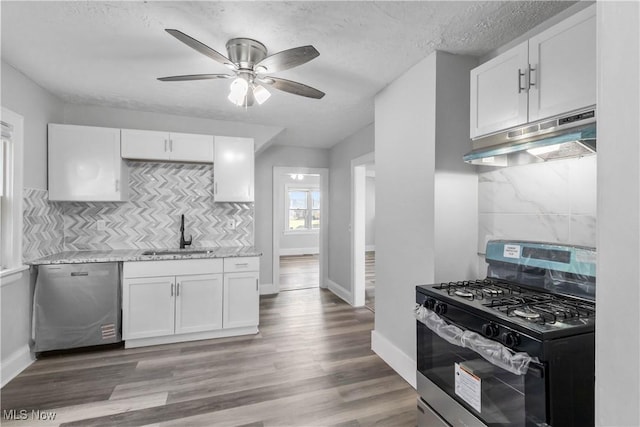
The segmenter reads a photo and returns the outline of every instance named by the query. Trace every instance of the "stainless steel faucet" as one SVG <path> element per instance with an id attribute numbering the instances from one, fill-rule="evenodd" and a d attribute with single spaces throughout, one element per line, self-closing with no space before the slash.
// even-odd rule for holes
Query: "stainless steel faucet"
<path id="1" fill-rule="evenodd" d="M 181 217 L 181 223 L 180 230 L 181 234 L 180 239 L 180 249 L 184 249 L 187 245 L 188 246 L 192 244 L 192 235 L 190 235 L 189 241 L 185 240 L 184 233 L 184 214 L 182 214 Z"/>

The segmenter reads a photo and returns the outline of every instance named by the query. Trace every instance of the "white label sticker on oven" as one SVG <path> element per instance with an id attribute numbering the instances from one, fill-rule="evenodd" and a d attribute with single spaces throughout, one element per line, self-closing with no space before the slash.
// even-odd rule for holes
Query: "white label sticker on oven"
<path id="1" fill-rule="evenodd" d="M 460 397 L 479 413 L 481 413 L 481 379 L 478 377 L 467 371 L 459 364 L 455 362 L 455 393 Z"/>
<path id="2" fill-rule="evenodd" d="M 521 245 L 508 245 L 508 244 L 504 246 L 503 256 L 506 258 L 520 258 L 521 249 Z"/>

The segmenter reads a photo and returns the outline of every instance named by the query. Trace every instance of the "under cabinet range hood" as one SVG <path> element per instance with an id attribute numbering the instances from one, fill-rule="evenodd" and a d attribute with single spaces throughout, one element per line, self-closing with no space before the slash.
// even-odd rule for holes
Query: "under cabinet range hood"
<path id="1" fill-rule="evenodd" d="M 596 121 L 595 108 L 583 110 L 528 124 L 501 132 L 476 139 L 472 141 L 473 150 L 462 157 L 464 161 L 471 164 L 490 166 L 511 166 L 574 157 L 580 157 L 595 154 L 596 148 Z"/>

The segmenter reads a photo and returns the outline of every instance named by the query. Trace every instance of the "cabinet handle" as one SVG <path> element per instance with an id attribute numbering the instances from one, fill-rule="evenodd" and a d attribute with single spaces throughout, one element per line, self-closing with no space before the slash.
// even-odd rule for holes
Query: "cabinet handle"
<path id="1" fill-rule="evenodd" d="M 115 191 L 118 192 L 119 190 L 119 181 L 117 178 L 115 181 Z"/>
<path id="2" fill-rule="evenodd" d="M 245 267 L 249 265 L 249 263 L 236 263 L 235 266 L 238 267 Z"/>
<path id="3" fill-rule="evenodd" d="M 176 288 L 176 296 L 179 296 L 180 294 L 180 283 L 177 283 Z"/>
<path id="4" fill-rule="evenodd" d="M 214 194 L 217 194 L 217 182 L 215 182 L 214 185 Z"/>
<path id="5" fill-rule="evenodd" d="M 175 286 L 172 282 L 171 284 L 171 296 L 174 296 L 174 286 Z"/>
<path id="6" fill-rule="evenodd" d="M 520 68 L 516 71 L 518 71 L 518 93 L 520 93 L 523 91 L 527 90 L 527 88 L 525 87 L 523 87 L 522 81 L 522 77 L 525 77 L 526 73 L 522 72 L 522 71 Z"/>
<path id="7" fill-rule="evenodd" d="M 173 142 L 170 138 L 169 140 L 169 151 L 172 152 L 173 150 Z"/>
<path id="8" fill-rule="evenodd" d="M 531 76 L 532 76 L 532 73 L 537 71 L 537 68 L 532 67 L 530 63 L 528 69 L 528 85 L 530 90 L 531 86 L 536 86 L 536 84 L 533 80 Z"/>
<path id="9" fill-rule="evenodd" d="M 247 188 L 247 195 L 250 196 L 251 196 L 251 185 L 248 185 Z"/>
<path id="10" fill-rule="evenodd" d="M 256 279 L 256 291 L 259 291 L 259 279 Z"/>
<path id="11" fill-rule="evenodd" d="M 166 138 L 164 141 L 164 152 L 167 152 L 167 145 L 168 141 Z"/>

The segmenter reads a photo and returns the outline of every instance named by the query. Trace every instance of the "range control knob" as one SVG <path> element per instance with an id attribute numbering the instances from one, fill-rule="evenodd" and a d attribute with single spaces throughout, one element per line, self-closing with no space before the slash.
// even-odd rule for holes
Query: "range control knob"
<path id="1" fill-rule="evenodd" d="M 445 314 L 447 310 L 447 308 L 446 304 L 442 303 L 436 303 L 434 307 L 435 314 L 436 313 L 440 315 Z"/>
<path id="2" fill-rule="evenodd" d="M 432 311 L 434 310 L 435 302 L 436 301 L 432 298 L 430 298 L 426 300 L 424 304 L 426 308 Z"/>
<path id="3" fill-rule="evenodd" d="M 518 345 L 520 340 L 517 334 L 513 332 L 503 332 L 501 336 L 501 340 L 505 346 L 506 346 L 510 348 L 514 347 Z"/>
<path id="4" fill-rule="evenodd" d="M 496 338 L 499 334 L 499 329 L 498 325 L 491 323 L 487 323 L 483 325 L 482 326 L 482 334 L 489 338 Z"/>

